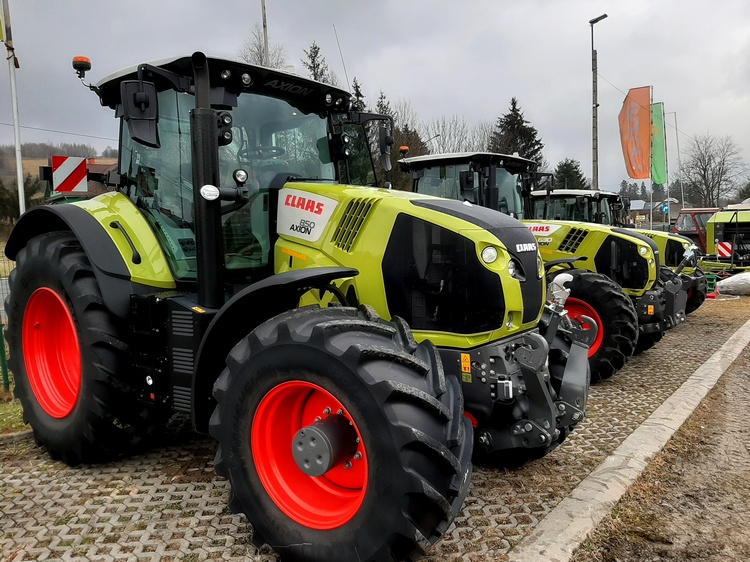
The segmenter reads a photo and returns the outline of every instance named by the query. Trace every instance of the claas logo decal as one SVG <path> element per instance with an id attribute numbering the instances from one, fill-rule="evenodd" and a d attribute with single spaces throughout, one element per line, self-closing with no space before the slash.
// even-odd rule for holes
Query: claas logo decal
<path id="1" fill-rule="evenodd" d="M 285 206 L 304 210 L 318 215 L 322 215 L 325 207 L 324 203 L 296 195 L 287 194 L 284 203 Z"/>
<path id="2" fill-rule="evenodd" d="M 291 188 L 285 188 L 281 190 L 277 219 L 277 225 L 278 233 L 313 242 L 319 239 L 330 220 L 337 206 L 337 200 L 325 196 Z"/>
<path id="3" fill-rule="evenodd" d="M 536 236 L 552 234 L 562 226 L 560 225 L 542 224 L 526 223 L 526 226 L 529 228 L 530 232 Z"/>

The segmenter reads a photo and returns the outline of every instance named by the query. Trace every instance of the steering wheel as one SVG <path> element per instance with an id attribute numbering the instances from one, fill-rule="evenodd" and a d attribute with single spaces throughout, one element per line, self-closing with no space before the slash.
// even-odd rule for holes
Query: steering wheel
<path id="1" fill-rule="evenodd" d="M 284 155 L 286 152 L 283 147 L 275 146 L 258 146 L 250 148 L 239 150 L 238 156 L 246 160 L 253 160 L 275 158 Z"/>

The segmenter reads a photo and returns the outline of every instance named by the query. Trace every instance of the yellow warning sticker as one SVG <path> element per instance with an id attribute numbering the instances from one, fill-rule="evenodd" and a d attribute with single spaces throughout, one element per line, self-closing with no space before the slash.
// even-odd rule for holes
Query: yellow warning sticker
<path id="1" fill-rule="evenodd" d="M 466 353 L 461 353 L 461 371 L 464 373 L 471 373 L 471 363 L 470 354 Z"/>

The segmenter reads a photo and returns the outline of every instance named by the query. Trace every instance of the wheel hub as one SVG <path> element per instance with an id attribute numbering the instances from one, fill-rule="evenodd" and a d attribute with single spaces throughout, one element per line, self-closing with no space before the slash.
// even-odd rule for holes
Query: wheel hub
<path id="1" fill-rule="evenodd" d="M 294 459 L 298 467 L 306 474 L 314 477 L 321 476 L 339 464 L 344 464 L 345 460 L 355 454 L 357 449 L 356 434 L 351 424 L 344 416 L 336 414 L 327 417 L 299 430 L 293 440 L 292 451 Z"/>

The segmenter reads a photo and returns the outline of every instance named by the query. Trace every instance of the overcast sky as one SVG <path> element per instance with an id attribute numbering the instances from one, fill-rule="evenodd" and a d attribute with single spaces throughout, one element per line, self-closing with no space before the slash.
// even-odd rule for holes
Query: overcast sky
<path id="1" fill-rule="evenodd" d="M 750 3 L 746 0 L 635 0 L 612 2 L 581 0 L 266 0 L 270 42 L 284 45 L 288 61 L 301 73 L 303 52 L 315 40 L 343 85 L 356 76 L 373 106 L 381 89 L 392 103 L 407 99 L 423 122 L 457 113 L 471 126 L 480 121 L 493 121 L 508 110 L 511 97 L 516 96 L 527 120 L 538 130 L 547 160 L 553 167 L 564 158 L 578 159 L 587 178 L 592 174 L 592 108 L 591 31 L 589 20 L 606 12 L 609 17 L 594 26 L 599 72 L 599 187 L 616 191 L 626 175 L 616 120 L 628 88 L 653 85 L 653 101 L 664 101 L 667 113 L 667 136 L 670 178 L 677 171 L 677 138 L 683 156 L 693 136 L 707 134 L 734 139 L 745 162 L 750 164 Z M 118 125 L 110 110 L 100 107 L 95 95 L 81 86 L 70 65 L 74 55 L 87 55 L 94 65 L 87 78 L 95 82 L 120 68 L 173 55 L 187 55 L 197 50 L 235 60 L 242 44 L 261 17 L 261 0 L 9 0 L 14 44 L 21 68 L 16 71 L 22 142 L 81 142 L 103 149 L 116 144 Z M 13 144 L 8 64 L 0 73 L 0 144 Z M 83 136 L 55 133 L 38 129 L 75 133 Z M 337 33 L 346 70 L 336 42 Z"/>

